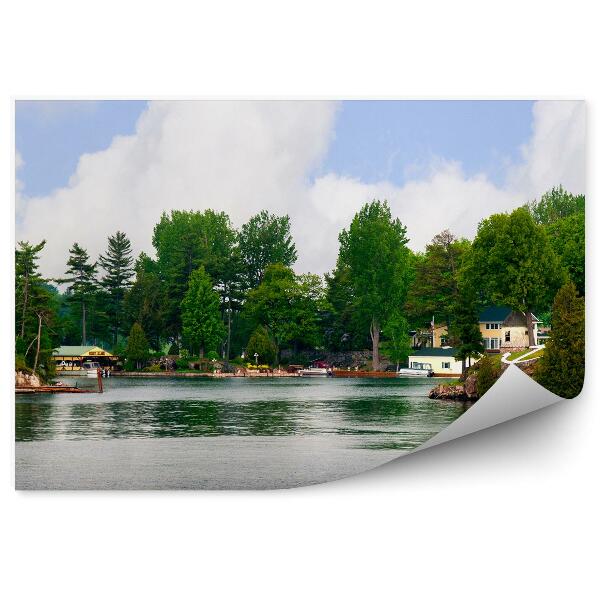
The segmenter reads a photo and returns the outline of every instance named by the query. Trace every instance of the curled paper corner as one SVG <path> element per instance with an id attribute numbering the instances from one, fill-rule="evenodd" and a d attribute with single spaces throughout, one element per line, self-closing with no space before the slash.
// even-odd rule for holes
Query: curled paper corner
<path id="1" fill-rule="evenodd" d="M 412 451 L 412 453 L 422 450 L 465 436 L 551 405 L 563 399 L 549 391 L 535 381 L 515 365 L 510 365 L 495 384 L 469 409 L 456 420 L 426 442 Z"/>

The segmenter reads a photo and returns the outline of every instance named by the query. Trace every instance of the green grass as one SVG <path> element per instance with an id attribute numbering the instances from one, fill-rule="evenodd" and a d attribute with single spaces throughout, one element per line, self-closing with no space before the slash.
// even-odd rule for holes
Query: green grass
<path id="1" fill-rule="evenodd" d="M 511 353 L 508 359 L 512 361 L 519 358 L 530 351 L 530 349 L 528 348 L 523 350 Z"/>
<path id="2" fill-rule="evenodd" d="M 525 360 L 536 359 L 534 358 L 539 358 L 544 355 L 544 350 L 543 348 L 536 351 L 536 352 L 528 356 Z"/>

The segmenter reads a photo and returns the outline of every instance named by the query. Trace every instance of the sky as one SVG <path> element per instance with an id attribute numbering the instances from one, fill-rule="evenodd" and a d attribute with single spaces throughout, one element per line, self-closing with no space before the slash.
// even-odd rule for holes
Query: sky
<path id="1" fill-rule="evenodd" d="M 299 254 L 296 270 L 322 273 L 333 269 L 337 254 L 337 237 L 363 203 L 376 198 L 388 200 L 393 213 L 407 226 L 412 249 L 419 250 L 438 232 L 448 227 L 458 236 L 474 237 L 479 220 L 494 212 L 510 210 L 560 184 L 574 193 L 585 193 L 585 103 L 558 101 L 137 101 L 17 101 L 15 114 L 16 172 L 16 240 L 48 240 L 41 263 L 45 276 L 58 277 L 63 273 L 69 247 L 77 240 L 94 258 L 105 249 L 107 235 L 121 229 L 129 235 L 136 251 L 152 252 L 152 228 L 164 210 L 211 208 L 228 212 L 237 227 L 262 208 L 290 216 Z"/>

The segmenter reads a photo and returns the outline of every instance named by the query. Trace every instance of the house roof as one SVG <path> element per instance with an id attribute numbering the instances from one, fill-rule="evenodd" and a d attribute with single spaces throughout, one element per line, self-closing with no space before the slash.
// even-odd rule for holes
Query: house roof
<path id="1" fill-rule="evenodd" d="M 451 348 L 426 348 L 415 351 L 410 354 L 410 356 L 427 357 L 432 357 L 447 356 L 451 357 L 455 356 L 458 351 L 458 348 Z"/>
<path id="2" fill-rule="evenodd" d="M 519 311 L 514 311 L 508 307 L 504 306 L 488 306 L 482 310 L 479 316 L 479 322 L 504 322 L 513 312 L 517 312 Z M 541 322 L 532 312 L 533 322 Z M 522 315 L 524 313 L 517 313 Z"/>
<path id="3" fill-rule="evenodd" d="M 88 355 L 91 352 L 102 352 L 106 356 L 112 356 L 112 354 L 105 350 L 97 346 L 62 346 L 57 349 L 53 351 L 53 355 L 58 356 L 71 356 L 75 357 L 84 356 Z"/>
<path id="4" fill-rule="evenodd" d="M 479 322 L 504 322 L 508 316 L 512 313 L 512 309 L 504 306 L 489 306 L 482 310 L 479 316 Z"/>

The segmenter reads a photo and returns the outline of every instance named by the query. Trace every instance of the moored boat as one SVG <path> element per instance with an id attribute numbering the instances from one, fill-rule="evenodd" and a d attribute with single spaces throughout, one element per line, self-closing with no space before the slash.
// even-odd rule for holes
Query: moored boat
<path id="1" fill-rule="evenodd" d="M 429 368 L 426 368 L 427 365 L 423 365 L 423 368 L 402 368 L 397 371 L 397 377 L 432 377 L 434 373 L 429 364 Z"/>
<path id="2" fill-rule="evenodd" d="M 328 377 L 330 374 L 330 369 L 326 368 L 316 367 L 311 367 L 297 371 L 298 375 L 304 377 Z"/>
<path id="3" fill-rule="evenodd" d="M 85 372 L 87 377 L 92 378 L 96 378 L 98 375 L 98 369 L 102 368 L 98 362 L 93 362 L 87 361 L 82 364 L 82 368 Z"/>

